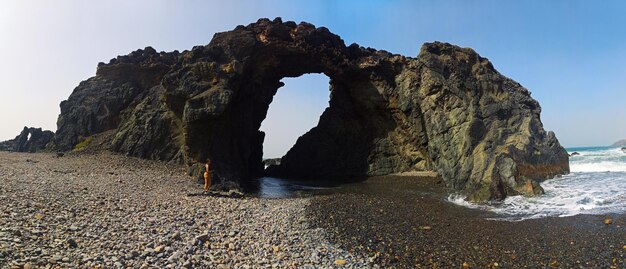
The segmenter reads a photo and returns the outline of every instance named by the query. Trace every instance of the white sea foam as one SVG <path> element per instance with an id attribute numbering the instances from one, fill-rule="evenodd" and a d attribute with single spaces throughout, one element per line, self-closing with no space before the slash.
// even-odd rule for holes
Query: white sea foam
<path id="1" fill-rule="evenodd" d="M 607 161 L 603 161 L 599 162 L 586 162 L 588 163 L 583 162 L 572 164 L 570 166 L 570 171 L 573 172 L 626 172 L 626 163 L 621 162 Z"/>
<path id="2" fill-rule="evenodd" d="M 496 213 L 500 216 L 496 219 L 513 220 L 519 220 L 552 216 L 570 216 L 580 214 L 601 214 L 626 212 L 626 154 L 618 148 L 584 148 L 578 152 L 582 155 L 570 157 L 570 168 L 572 173 L 559 178 L 548 180 L 541 184 L 545 191 L 545 195 L 534 197 L 513 196 L 506 198 L 502 203 L 487 205 L 477 205 L 466 202 L 463 196 L 451 195 L 448 199 L 449 201 L 463 206 L 482 209 Z"/>

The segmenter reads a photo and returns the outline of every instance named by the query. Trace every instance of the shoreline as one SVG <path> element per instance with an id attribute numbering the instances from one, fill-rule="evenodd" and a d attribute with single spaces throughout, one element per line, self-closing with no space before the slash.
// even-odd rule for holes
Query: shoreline
<path id="1" fill-rule="evenodd" d="M 333 195 L 313 197 L 307 212 L 317 227 L 326 229 L 331 236 L 333 242 L 348 250 L 361 253 L 383 267 L 408 268 L 594 268 L 626 268 L 626 214 L 596 215 L 581 215 L 566 217 L 552 217 L 519 221 L 490 220 L 494 213 L 464 207 L 445 201 L 447 193 L 438 183 L 436 179 L 395 177 L 391 176 L 371 179 L 361 186 Z M 612 224 L 607 225 L 603 223 L 606 216 L 612 218 Z M 384 184 L 393 179 L 394 185 Z"/>
<path id="2" fill-rule="evenodd" d="M 186 175 L 185 167 L 109 153 L 71 154 L 57 159 L 52 153 L 0 153 L 0 268 L 98 267 L 103 268 L 453 268 L 546 268 L 626 267 L 626 214 L 609 215 L 614 222 L 610 225 L 603 224 L 604 215 L 580 215 L 571 217 L 534 219 L 513 222 L 487 219 L 494 214 L 464 207 L 445 201 L 448 194 L 440 179 L 435 177 L 395 176 L 374 177 L 362 182 L 346 184 L 336 188 L 316 190 L 310 195 L 288 198 L 262 198 L 255 196 L 233 198 L 186 195 L 201 191 L 202 186 Z"/>

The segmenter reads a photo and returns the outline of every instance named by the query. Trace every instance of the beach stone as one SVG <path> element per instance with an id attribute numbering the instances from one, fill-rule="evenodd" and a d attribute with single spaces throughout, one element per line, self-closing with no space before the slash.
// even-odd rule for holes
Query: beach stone
<path id="1" fill-rule="evenodd" d="M 342 259 L 338 259 L 334 261 L 334 264 L 339 266 L 343 266 L 347 264 L 347 261 Z"/>
<path id="2" fill-rule="evenodd" d="M 159 253 L 163 252 L 165 250 L 165 246 L 164 245 L 160 245 L 154 248 L 154 252 Z"/>
<path id="3" fill-rule="evenodd" d="M 613 220 L 610 218 L 605 218 L 603 221 L 603 222 L 605 225 L 609 225 L 613 223 Z"/>
<path id="4" fill-rule="evenodd" d="M 171 256 L 168 258 L 168 262 L 176 262 L 179 258 L 180 260 L 180 258 L 182 254 L 180 251 L 176 251 L 174 252 L 173 252 Z"/>
<path id="5" fill-rule="evenodd" d="M 77 242 L 72 238 L 68 238 L 70 239 L 67 239 L 67 243 L 69 247 L 73 248 L 77 248 L 78 246 Z"/>
<path id="6" fill-rule="evenodd" d="M 202 234 L 195 237 L 195 239 L 196 242 L 201 242 L 203 243 L 209 239 L 209 235 L 207 234 Z"/>

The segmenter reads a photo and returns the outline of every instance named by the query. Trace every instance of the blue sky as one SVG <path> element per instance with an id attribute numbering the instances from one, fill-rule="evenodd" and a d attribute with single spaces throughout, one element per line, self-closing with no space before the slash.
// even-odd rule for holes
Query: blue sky
<path id="1" fill-rule="evenodd" d="M 491 61 L 501 73 L 519 82 L 531 91 L 543 108 L 542 119 L 546 129 L 555 131 L 564 146 L 605 145 L 626 137 L 626 37 L 623 27 L 626 23 L 626 2 L 614 1 L 295 1 L 83 1 L 2 1 L 0 5 L 0 51 L 4 54 L 0 63 L 0 140 L 12 138 L 26 125 L 55 130 L 60 102 L 68 97 L 77 83 L 94 75 L 97 63 L 148 45 L 160 51 L 182 50 L 208 43 L 215 32 L 231 30 L 239 24 L 248 24 L 262 17 L 273 18 L 279 16 L 284 20 L 303 21 L 326 27 L 343 38 L 346 42 L 416 57 L 422 43 L 438 40 L 472 48 Z M 287 86 L 281 89 L 270 109 L 270 118 L 263 126 L 268 135 L 266 150 L 272 156 L 281 154 L 302 134 L 314 125 L 328 101 L 328 80 L 321 75 L 287 81 Z M 301 121 L 287 122 L 286 114 Z"/>

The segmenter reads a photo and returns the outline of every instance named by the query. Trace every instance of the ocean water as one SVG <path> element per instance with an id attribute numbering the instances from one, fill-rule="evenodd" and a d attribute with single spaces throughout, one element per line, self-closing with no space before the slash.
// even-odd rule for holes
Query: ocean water
<path id="1" fill-rule="evenodd" d="M 331 190 L 337 187 L 337 183 L 322 181 L 312 182 L 298 181 L 269 177 L 263 177 L 258 179 L 259 183 L 259 187 L 258 196 L 262 198 L 276 198 L 299 197 L 303 197 L 310 196 L 318 192 L 322 192 L 326 190 Z"/>
<path id="2" fill-rule="evenodd" d="M 477 205 L 466 202 L 462 196 L 452 195 L 448 196 L 449 201 L 463 206 L 485 210 L 496 213 L 496 219 L 509 220 L 520 220 L 547 217 L 561 217 L 582 214 L 599 214 L 626 213 L 626 153 L 619 148 L 611 147 L 580 147 L 566 149 L 569 153 L 578 152 L 580 155 L 570 157 L 570 174 L 557 178 L 545 181 L 541 184 L 545 191 L 545 195 L 534 197 L 513 196 L 507 198 L 502 202 L 486 205 Z"/>

